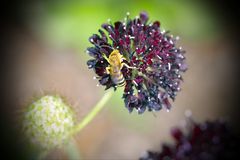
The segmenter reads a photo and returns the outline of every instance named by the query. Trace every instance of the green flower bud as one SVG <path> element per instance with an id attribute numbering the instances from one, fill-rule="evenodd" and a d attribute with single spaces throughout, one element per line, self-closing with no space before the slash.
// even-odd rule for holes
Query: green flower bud
<path id="1" fill-rule="evenodd" d="M 62 99 L 58 96 L 52 96 L 48 95 L 44 96 L 30 105 L 27 109 L 24 115 L 23 120 L 23 131 L 26 136 L 30 141 L 32 145 L 37 146 L 44 150 L 49 150 L 56 147 L 59 147 L 66 141 L 70 138 L 70 132 L 74 126 L 74 122 L 73 113 L 70 107 L 64 103 Z"/>

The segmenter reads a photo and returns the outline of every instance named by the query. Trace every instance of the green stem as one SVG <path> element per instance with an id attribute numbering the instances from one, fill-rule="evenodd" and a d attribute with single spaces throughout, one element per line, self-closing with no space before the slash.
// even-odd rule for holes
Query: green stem
<path id="1" fill-rule="evenodd" d="M 72 136 L 80 131 L 91 122 L 94 118 L 102 109 L 111 97 L 113 95 L 113 91 L 108 91 L 108 92 L 104 94 L 104 95 L 100 100 L 93 108 L 87 116 L 79 123 L 74 127 L 72 131 L 71 130 L 69 136 Z M 80 159 L 80 154 L 76 146 L 76 143 L 72 138 L 71 142 L 69 142 L 65 148 L 65 150 L 69 157 L 69 159 Z M 45 158 L 48 153 L 48 151 L 44 151 L 36 158 L 39 160 L 41 160 Z"/>
<path id="2" fill-rule="evenodd" d="M 68 142 L 64 148 L 65 152 L 67 153 L 68 157 L 69 160 L 79 160 L 81 159 L 81 155 L 79 150 L 78 149 L 77 145 L 74 139 L 71 139 L 69 143 Z"/>
<path id="3" fill-rule="evenodd" d="M 110 91 L 106 93 L 105 94 L 101 99 L 93 108 L 87 116 L 78 124 L 74 127 L 70 134 L 72 135 L 78 133 L 80 131 L 92 121 L 94 117 L 98 114 L 105 105 L 106 103 L 111 97 L 113 93 L 113 91 Z"/>

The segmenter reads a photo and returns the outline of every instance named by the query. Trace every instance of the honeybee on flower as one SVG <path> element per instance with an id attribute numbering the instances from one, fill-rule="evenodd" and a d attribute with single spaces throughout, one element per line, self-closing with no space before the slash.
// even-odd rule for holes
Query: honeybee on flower
<path id="1" fill-rule="evenodd" d="M 118 50 L 113 50 L 109 56 L 109 58 L 105 57 L 106 60 L 108 61 L 109 65 L 106 69 L 107 74 L 109 74 L 113 83 L 117 86 L 120 87 L 125 85 L 126 83 L 122 73 L 121 70 L 122 69 L 124 65 L 123 61 L 124 59 L 122 55 L 120 54 Z"/>
<path id="2" fill-rule="evenodd" d="M 94 33 L 88 40 L 95 46 L 87 48 L 88 54 L 94 58 L 87 62 L 88 68 L 94 70 L 101 85 L 106 86 L 106 89 L 113 88 L 116 90 L 119 87 L 124 87 L 124 91 L 123 98 L 127 109 L 132 112 L 134 108 L 141 114 L 147 109 L 150 111 L 157 111 L 163 108 L 163 107 L 169 110 L 171 106 L 169 99 L 170 98 L 174 100 L 177 93 L 180 89 L 180 83 L 182 79 L 181 73 L 187 70 L 184 54 L 185 52 L 182 48 L 175 45 L 178 37 L 175 38 L 164 31 L 160 31 L 160 22 L 156 21 L 152 23 L 148 23 L 148 15 L 143 11 L 139 16 L 131 20 L 128 12 L 124 22 L 117 21 L 113 25 L 111 22 L 102 24 L 102 27 L 106 32 L 100 29 L 99 30 L 100 35 Z"/>

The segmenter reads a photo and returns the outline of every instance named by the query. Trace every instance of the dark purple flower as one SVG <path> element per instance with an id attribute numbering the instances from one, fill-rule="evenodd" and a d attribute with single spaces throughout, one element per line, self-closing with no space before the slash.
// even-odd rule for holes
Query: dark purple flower
<path id="1" fill-rule="evenodd" d="M 184 54 L 185 51 L 175 45 L 178 38 L 174 38 L 168 34 L 170 32 L 160 31 L 160 22 L 156 21 L 152 23 L 148 23 L 148 15 L 143 11 L 136 19 L 130 19 L 128 14 L 124 22 L 117 21 L 113 24 L 109 23 L 102 24 L 102 27 L 106 32 L 99 30 L 100 35 L 95 34 L 88 39 L 95 46 L 87 48 L 87 52 L 94 58 L 87 62 L 89 68 L 94 70 L 101 85 L 106 86 L 106 90 L 112 87 L 116 90 L 119 85 L 124 86 L 123 98 L 127 109 L 132 112 L 135 107 L 139 114 L 143 113 L 147 108 L 150 111 L 157 111 L 164 107 L 168 109 L 172 108 L 168 98 L 174 100 L 177 93 L 180 89 L 180 83 L 182 79 L 181 73 L 187 70 Z M 123 57 L 120 61 L 122 65 L 114 66 L 108 62 L 108 58 L 114 51 L 117 52 Z M 112 67 L 112 70 L 118 71 L 114 76 L 109 71 L 108 67 Z M 117 79 L 115 75 L 119 76 Z"/>
<path id="2" fill-rule="evenodd" d="M 167 159 L 172 160 L 221 160 L 240 159 L 236 158 L 240 152 L 240 148 L 239 144 L 240 140 L 239 138 L 233 131 L 226 122 L 219 121 L 215 121 L 211 122 L 209 121 L 200 124 L 195 122 L 191 121 L 189 126 L 185 129 L 186 133 L 179 128 L 175 128 L 170 132 L 176 143 L 171 145 L 163 144 L 162 146 L 162 150 L 154 152 L 152 151 L 147 151 L 145 155 L 139 159 L 141 160 L 163 160 Z"/>

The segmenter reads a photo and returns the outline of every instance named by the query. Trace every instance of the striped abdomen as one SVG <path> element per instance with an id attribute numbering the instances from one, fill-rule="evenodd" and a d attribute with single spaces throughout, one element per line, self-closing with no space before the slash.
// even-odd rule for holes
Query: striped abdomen
<path id="1" fill-rule="evenodd" d="M 121 72 L 120 68 L 118 67 L 111 67 L 111 75 L 110 73 L 112 81 L 112 82 L 118 86 L 119 87 L 120 87 L 124 86 L 126 82 L 125 83 L 125 78 L 124 78 L 122 73 Z"/>

